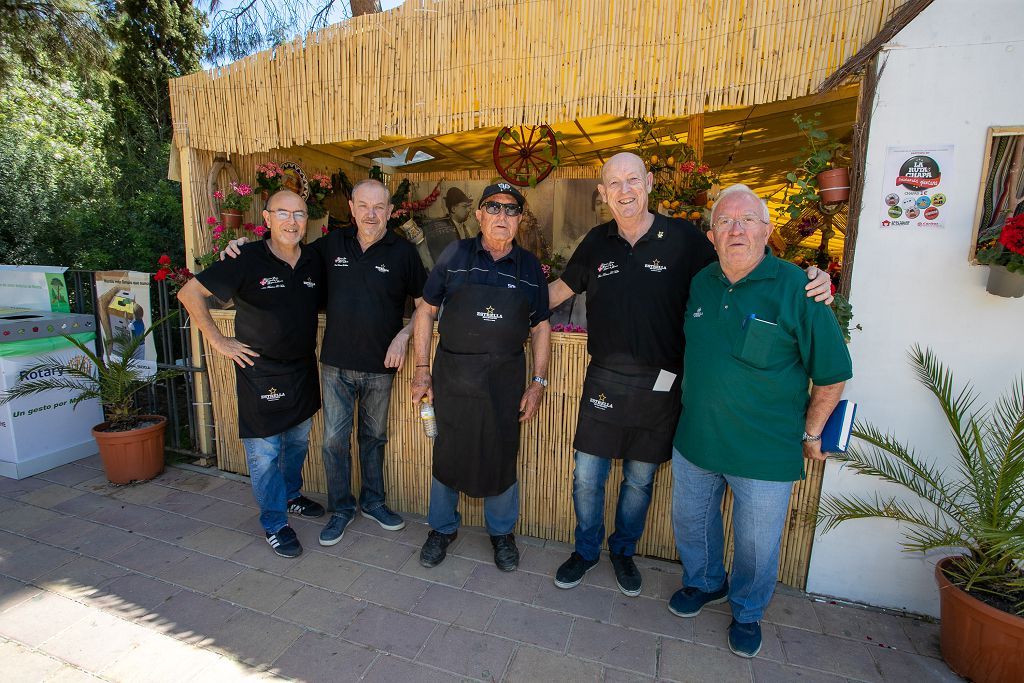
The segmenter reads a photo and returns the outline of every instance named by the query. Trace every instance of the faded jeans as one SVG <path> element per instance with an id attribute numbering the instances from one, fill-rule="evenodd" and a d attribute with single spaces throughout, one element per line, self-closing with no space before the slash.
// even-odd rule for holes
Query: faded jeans
<path id="1" fill-rule="evenodd" d="M 243 438 L 242 443 L 245 451 L 254 497 L 260 508 L 260 522 L 267 533 L 275 533 L 288 524 L 287 502 L 301 496 L 302 478 L 302 469 L 308 450 L 308 437 L 312 419 L 308 419 L 281 433 L 264 438 Z"/>
<path id="2" fill-rule="evenodd" d="M 518 481 L 496 496 L 490 496 L 483 499 L 485 526 L 489 535 L 494 536 L 504 535 L 512 532 L 518 519 L 519 509 L 519 485 Z M 461 524 L 461 516 L 458 510 L 459 492 L 432 477 L 428 514 L 428 523 L 431 528 L 441 533 L 448 534 L 455 533 Z"/>

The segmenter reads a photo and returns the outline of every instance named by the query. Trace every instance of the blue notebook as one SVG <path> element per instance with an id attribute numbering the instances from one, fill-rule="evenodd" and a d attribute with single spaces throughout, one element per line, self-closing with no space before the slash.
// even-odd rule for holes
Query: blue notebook
<path id="1" fill-rule="evenodd" d="M 845 453 L 848 447 L 853 427 L 857 406 L 855 402 L 847 400 L 840 400 L 825 424 L 822 434 L 822 452 L 829 453 Z"/>

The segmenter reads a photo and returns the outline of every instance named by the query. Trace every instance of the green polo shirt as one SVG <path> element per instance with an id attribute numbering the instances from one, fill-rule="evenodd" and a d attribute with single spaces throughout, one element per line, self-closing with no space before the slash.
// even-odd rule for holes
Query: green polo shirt
<path id="1" fill-rule="evenodd" d="M 816 385 L 832 385 L 852 378 L 852 362 L 831 308 L 805 296 L 806 274 L 801 269 L 772 255 L 766 250 L 766 257 L 748 276 L 731 285 L 717 262 L 707 266 L 693 278 L 684 325 L 686 342 L 682 388 L 683 408 L 674 439 L 674 447 L 693 464 L 709 471 L 767 481 L 794 481 L 804 477 L 801 439 L 809 397 L 809 379 Z"/>

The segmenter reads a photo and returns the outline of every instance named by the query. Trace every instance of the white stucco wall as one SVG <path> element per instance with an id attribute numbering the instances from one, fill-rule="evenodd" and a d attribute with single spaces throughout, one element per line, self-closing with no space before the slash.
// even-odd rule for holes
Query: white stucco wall
<path id="1" fill-rule="evenodd" d="M 982 398 L 989 402 L 1007 388 L 1011 376 L 1024 370 L 1020 357 L 1024 341 L 1024 299 L 1004 299 L 985 293 L 988 267 L 969 265 L 968 258 L 988 126 L 1024 126 L 1024 3 L 1019 0 L 937 0 L 902 31 L 882 53 L 883 69 L 870 129 L 864 193 L 851 290 L 856 323 L 863 325 L 851 343 L 855 377 L 847 386 L 846 397 L 859 402 L 858 417 L 893 433 L 939 463 L 952 463 L 953 451 L 944 419 L 933 397 L 916 382 L 905 352 L 915 342 L 930 346 L 961 380 L 972 379 Z M 901 553 L 895 522 L 871 520 L 846 522 L 834 531 L 815 537 L 807 590 L 876 605 L 938 615 L 938 598 L 933 576 L 935 558 Z M 952 185 L 944 170 L 942 184 L 949 199 L 945 229 L 881 229 L 882 175 L 887 146 L 955 144 Z M 823 492 L 873 495 L 881 483 L 827 463 Z"/>

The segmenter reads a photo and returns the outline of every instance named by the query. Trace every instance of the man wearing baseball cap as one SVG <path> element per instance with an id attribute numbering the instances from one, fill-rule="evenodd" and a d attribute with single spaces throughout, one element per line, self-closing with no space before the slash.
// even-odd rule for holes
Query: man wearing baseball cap
<path id="1" fill-rule="evenodd" d="M 461 520 L 457 507 L 460 493 L 484 499 L 485 524 L 493 546 L 496 567 L 510 572 L 518 567 L 519 555 L 512 532 L 519 515 L 517 468 L 520 423 L 534 418 L 544 393 L 550 350 L 548 291 L 538 258 L 514 243 L 526 199 L 509 183 L 496 183 L 483 190 L 476 216 L 482 230 L 478 236 L 452 242 L 440 255 L 424 286 L 423 302 L 413 318 L 416 365 L 411 398 L 417 406 L 423 398 L 433 402 L 439 430 L 433 448 L 432 481 L 428 517 L 431 529 L 420 553 L 420 564 L 430 568 L 444 560 L 448 546 L 456 539 Z M 524 341 L 531 337 L 534 375 L 526 389 Z M 432 369 L 429 361 L 434 319 L 440 336 Z"/>

